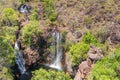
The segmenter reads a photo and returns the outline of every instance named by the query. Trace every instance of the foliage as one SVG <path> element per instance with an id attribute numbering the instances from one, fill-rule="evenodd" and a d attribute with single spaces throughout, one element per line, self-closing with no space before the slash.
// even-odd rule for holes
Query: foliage
<path id="1" fill-rule="evenodd" d="M 119 61 L 120 63 L 120 50 L 115 50 L 113 54 L 109 55 L 108 57 L 104 57 L 102 60 L 97 62 L 94 66 L 91 73 L 88 78 L 88 80 L 119 80 L 120 75 L 118 78 L 119 73 L 118 75 L 117 71 L 119 70 L 118 65 L 120 65 Z"/>
<path id="2" fill-rule="evenodd" d="M 4 58 L 5 58 L 6 62 L 10 64 L 14 63 L 13 62 L 12 58 L 13 59 L 14 58 L 13 53 L 14 53 L 13 50 L 12 46 L 10 44 L 3 40 L 4 39 L 0 37 L 0 56 Z M 9 66 L 8 64 L 7 66 Z"/>
<path id="3" fill-rule="evenodd" d="M 14 44 L 15 36 L 15 31 L 17 30 L 17 26 L 12 27 L 4 26 L 2 27 L 0 27 L 1 33 L 0 34 L 0 38 L 1 36 L 4 40 L 5 41 L 9 43 L 10 44 Z"/>
<path id="4" fill-rule="evenodd" d="M 23 27 L 21 31 L 22 35 L 21 37 L 23 41 L 23 44 L 30 46 L 33 44 L 33 36 L 39 37 L 41 33 L 40 26 L 39 27 L 39 22 L 37 21 L 30 21 L 28 24 Z"/>
<path id="5" fill-rule="evenodd" d="M 98 45 L 102 50 L 105 56 L 109 54 L 110 50 L 109 51 L 110 47 L 108 42 L 103 43 L 105 44 L 100 44 Z"/>
<path id="6" fill-rule="evenodd" d="M 70 76 L 68 74 L 61 71 L 50 70 L 40 69 L 39 70 L 33 71 L 33 76 L 31 80 L 72 80 Z"/>
<path id="7" fill-rule="evenodd" d="M 30 16 L 29 18 L 31 21 L 38 20 L 38 17 L 37 12 L 33 12 Z"/>
<path id="8" fill-rule="evenodd" d="M 87 44 L 93 43 L 91 44 L 97 45 L 98 44 L 98 40 L 89 32 L 88 32 L 83 36 L 82 41 Z"/>
<path id="9" fill-rule="evenodd" d="M 88 50 L 89 50 L 89 45 L 82 42 L 74 45 L 73 44 L 71 48 L 70 46 L 70 50 L 69 53 L 68 53 L 72 62 L 73 67 L 75 65 L 77 65 L 82 61 L 86 59 Z"/>
<path id="10" fill-rule="evenodd" d="M 54 0 L 40 0 L 43 2 L 44 10 L 44 14 L 46 18 L 52 20 L 50 21 L 55 21 L 57 17 L 57 14 L 55 10 L 54 9 Z"/>
<path id="11" fill-rule="evenodd" d="M 4 8 L 3 11 L 2 17 L 2 21 L 4 21 L 4 23 L 7 23 L 2 25 L 11 25 L 9 26 L 13 25 L 11 26 L 16 25 L 17 25 L 18 15 L 18 11 L 17 13 L 14 9 L 10 8 Z"/>
<path id="12" fill-rule="evenodd" d="M 3 80 L 13 80 L 13 75 L 12 77 L 11 73 L 8 68 L 4 67 L 1 69 L 0 70 L 0 79 Z"/>
<path id="13" fill-rule="evenodd" d="M 14 56 L 14 52 L 12 46 L 5 41 L 0 37 L 0 79 L 5 80 L 3 79 L 8 80 L 13 80 L 13 78 L 12 74 L 10 70 L 10 67 L 13 65 L 14 61 L 13 60 Z"/>

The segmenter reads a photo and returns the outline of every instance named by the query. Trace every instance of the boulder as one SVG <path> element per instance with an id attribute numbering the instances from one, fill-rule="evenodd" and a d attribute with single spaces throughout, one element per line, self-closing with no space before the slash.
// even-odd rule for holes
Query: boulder
<path id="1" fill-rule="evenodd" d="M 111 43 L 118 44 L 120 44 L 120 31 L 115 31 L 117 32 L 112 32 L 110 36 L 110 39 Z"/>
<path id="2" fill-rule="evenodd" d="M 93 45 L 92 46 L 91 44 L 90 49 L 87 54 L 88 58 L 95 62 L 98 60 L 99 60 L 103 57 L 103 53 L 101 49 L 96 47 Z"/>
<path id="3" fill-rule="evenodd" d="M 91 44 L 90 49 L 87 54 L 87 58 L 85 62 L 84 60 L 79 66 L 79 68 L 74 79 L 75 80 L 86 80 L 86 79 L 90 72 L 92 68 L 92 67 L 96 61 L 101 59 L 103 57 L 103 53 L 101 49 L 97 47 L 96 48 L 93 44 L 92 46 Z"/>
<path id="4" fill-rule="evenodd" d="M 78 72 L 77 73 L 74 79 L 75 80 L 85 80 L 87 75 L 88 75 L 91 70 L 91 66 L 88 65 L 88 61 L 83 61 L 79 66 Z"/>

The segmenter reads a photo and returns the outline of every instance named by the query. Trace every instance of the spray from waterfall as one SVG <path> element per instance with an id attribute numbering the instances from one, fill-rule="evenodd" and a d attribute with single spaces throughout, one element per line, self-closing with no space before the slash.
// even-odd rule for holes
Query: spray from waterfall
<path id="1" fill-rule="evenodd" d="M 21 74 L 24 74 L 26 72 L 25 63 L 24 59 L 23 58 L 22 52 L 19 47 L 18 44 L 17 40 L 15 43 L 15 47 L 14 50 L 15 48 L 14 52 L 15 56 L 15 61 L 18 66 L 19 69 Z"/>

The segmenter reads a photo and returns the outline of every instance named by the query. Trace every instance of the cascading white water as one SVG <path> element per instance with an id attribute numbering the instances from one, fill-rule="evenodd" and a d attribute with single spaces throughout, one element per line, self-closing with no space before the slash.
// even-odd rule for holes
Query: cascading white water
<path id="1" fill-rule="evenodd" d="M 53 49 L 52 54 L 55 54 L 55 58 L 53 62 L 50 66 L 50 67 L 60 70 L 62 70 L 61 62 L 62 58 L 63 51 L 62 48 L 62 42 L 61 44 L 62 40 L 62 36 L 61 33 L 56 31 L 56 33 L 55 31 L 52 35 L 53 39 L 52 46 Z"/>
<path id="2" fill-rule="evenodd" d="M 23 5 L 20 5 L 19 9 L 18 7 L 19 12 L 24 13 L 28 12 L 28 6 L 24 4 L 21 4 Z"/>
<path id="3" fill-rule="evenodd" d="M 16 64 L 17 64 L 21 74 L 24 74 L 26 72 L 25 63 L 24 59 L 23 58 L 22 51 L 20 50 L 17 42 L 15 42 L 15 48 L 13 49 L 15 49 L 14 53 L 16 58 L 15 59 Z"/>

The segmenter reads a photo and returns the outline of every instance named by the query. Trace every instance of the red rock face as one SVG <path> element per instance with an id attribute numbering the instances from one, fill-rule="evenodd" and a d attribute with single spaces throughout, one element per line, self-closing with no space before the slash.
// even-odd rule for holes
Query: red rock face
<path id="1" fill-rule="evenodd" d="M 93 45 L 91 45 L 90 49 L 87 54 L 88 57 L 87 57 L 86 61 L 83 61 L 79 66 L 78 72 L 77 72 L 75 77 L 74 80 L 86 80 L 86 79 L 90 72 L 92 68 L 92 67 L 96 61 L 100 60 L 103 56 L 103 54 L 101 49 L 96 47 Z"/>
<path id="2" fill-rule="evenodd" d="M 88 65 L 88 61 L 83 61 L 79 66 L 78 72 L 77 73 L 74 79 L 75 80 L 82 80 L 86 79 L 87 74 L 88 75 L 91 70 L 91 66 Z"/>
<path id="3" fill-rule="evenodd" d="M 38 60 L 40 59 L 39 55 L 37 51 L 38 50 L 32 50 L 29 48 L 28 47 L 25 51 L 24 56 L 25 54 L 25 58 L 26 64 L 30 66 L 30 65 L 34 63 Z"/>

